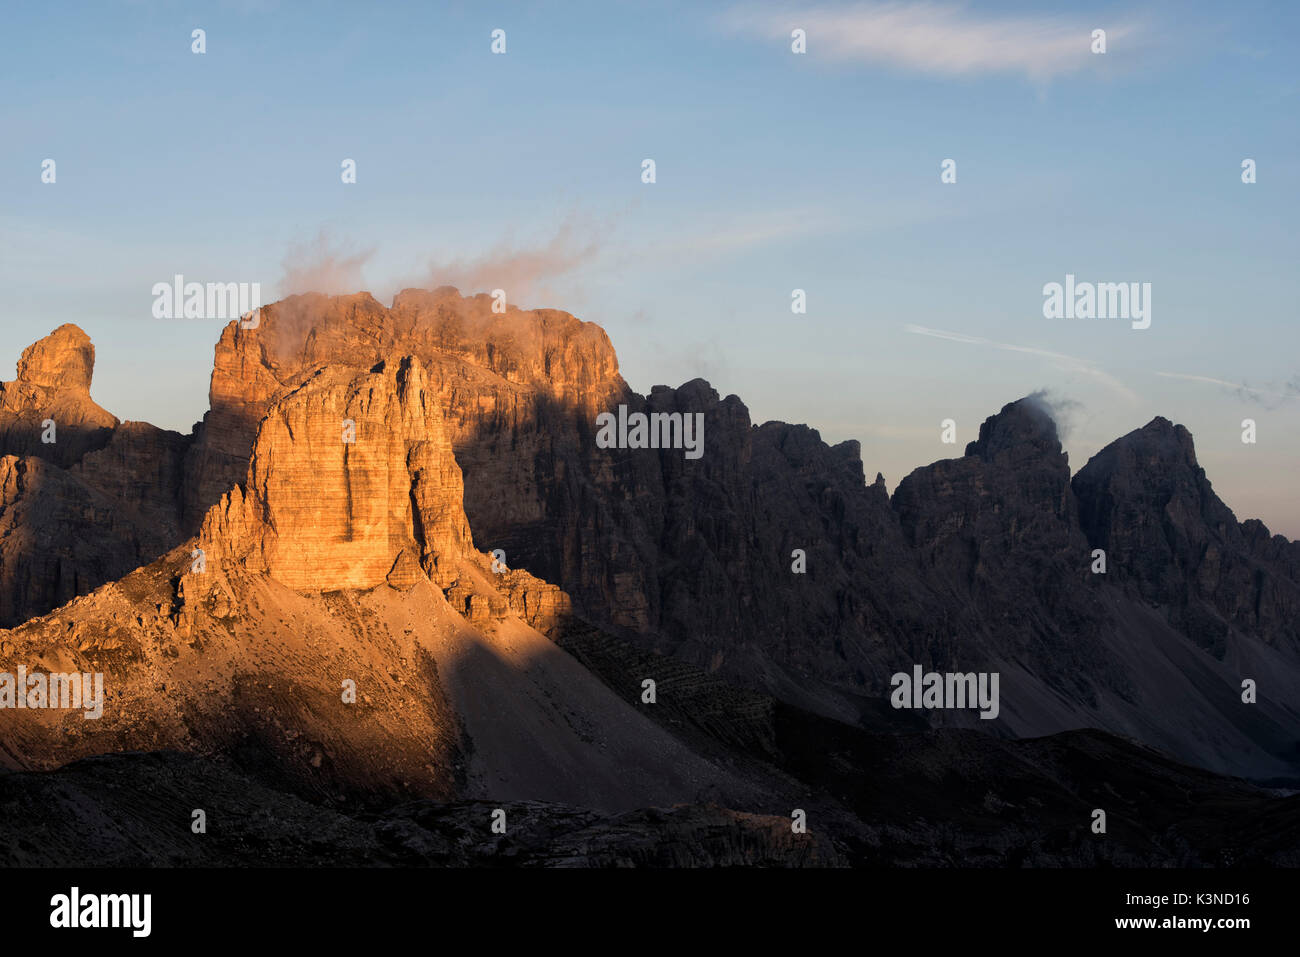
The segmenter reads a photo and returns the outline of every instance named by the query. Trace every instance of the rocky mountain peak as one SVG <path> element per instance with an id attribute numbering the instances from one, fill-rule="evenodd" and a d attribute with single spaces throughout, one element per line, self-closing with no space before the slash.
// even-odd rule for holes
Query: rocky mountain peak
<path id="1" fill-rule="evenodd" d="M 117 418 L 96 404 L 89 395 L 94 363 L 94 348 L 85 332 L 75 325 L 65 324 L 25 349 L 17 365 L 17 379 L 0 384 L 0 454 L 35 455 L 65 468 L 78 464 L 88 453 L 101 449 L 109 443 L 119 423 Z"/>
<path id="2" fill-rule="evenodd" d="M 1082 526 L 1092 546 L 1106 550 L 1113 578 L 1136 590 L 1146 600 L 1167 606 L 1172 623 L 1217 658 L 1225 655 L 1232 630 L 1256 634 L 1275 644 L 1294 643 L 1300 635 L 1295 616 L 1300 612 L 1300 589 L 1291 564 L 1289 542 L 1273 543 L 1262 525 L 1243 528 L 1215 491 L 1197 460 L 1190 431 L 1158 416 L 1148 424 L 1111 443 L 1091 458 L 1072 480 Z"/>
<path id="3" fill-rule="evenodd" d="M 1084 527 L 1096 541 L 1107 538 L 1104 526 L 1109 524 L 1109 515 L 1117 502 L 1124 501 L 1129 505 L 1172 518 L 1177 512 L 1180 524 L 1192 516 L 1213 525 L 1236 525 L 1235 518 L 1213 491 L 1197 460 L 1192 436 L 1186 428 L 1158 415 L 1146 425 L 1114 441 L 1093 456 L 1075 476 L 1072 484 L 1079 499 Z"/>
<path id="4" fill-rule="evenodd" d="M 1045 402 L 1035 394 L 1007 404 L 996 414 L 990 417 L 981 425 L 978 439 L 967 444 L 965 456 L 977 457 L 990 464 L 1013 467 L 1050 456 L 1059 456 L 1063 454 L 1055 420 Z"/>
<path id="5" fill-rule="evenodd" d="M 17 366 L 18 381 L 50 389 L 71 390 L 88 394 L 93 374 L 95 350 L 88 335 L 76 325 L 70 323 L 60 326 L 44 338 L 34 343 L 23 352 Z"/>

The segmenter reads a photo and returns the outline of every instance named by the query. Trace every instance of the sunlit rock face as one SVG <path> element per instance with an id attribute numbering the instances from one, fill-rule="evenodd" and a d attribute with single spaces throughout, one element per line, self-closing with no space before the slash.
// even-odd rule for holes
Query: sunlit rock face
<path id="1" fill-rule="evenodd" d="M 118 419 L 92 401 L 89 394 L 94 365 L 94 348 L 85 332 L 75 325 L 65 324 L 24 351 L 17 365 L 17 378 L 10 382 L 0 383 L 0 449 L 6 454 L 35 455 L 66 468 L 81 460 L 86 453 L 107 445 L 118 424 Z"/>
<path id="2" fill-rule="evenodd" d="M 408 357 L 360 374 L 346 368 L 327 367 L 275 403 L 264 418 L 255 441 L 243 491 L 229 494 L 213 510 L 200 539 L 215 541 L 216 550 L 249 557 L 277 581 L 297 590 L 317 592 L 371 588 L 391 579 L 402 586 L 415 583 L 421 571 L 442 588 L 456 579 L 456 564 L 471 548 L 470 530 L 463 509 L 463 482 L 435 400 L 418 359 Z"/>

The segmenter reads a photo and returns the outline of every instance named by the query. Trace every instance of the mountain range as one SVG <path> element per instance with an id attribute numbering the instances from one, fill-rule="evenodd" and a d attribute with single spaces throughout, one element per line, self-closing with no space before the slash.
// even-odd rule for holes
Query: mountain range
<path id="1" fill-rule="evenodd" d="M 105 674 L 103 718 L 45 709 L 0 712 L 0 790 L 7 863 L 430 863 L 476 865 L 1300 864 L 1300 544 L 1236 517 L 1215 494 L 1186 429 L 1160 417 L 1116 440 L 1072 474 L 1048 403 L 1029 395 L 990 415 L 962 455 L 913 470 L 890 495 L 880 474 L 868 483 L 857 441 L 830 446 L 809 426 L 752 422 L 745 404 L 699 379 L 639 395 L 625 383 L 606 332 L 557 309 L 494 311 L 492 297 L 406 289 L 387 308 L 368 294 L 292 296 L 224 327 L 215 349 L 209 411 L 188 435 L 118 419 L 90 399 L 95 347 L 78 327 L 66 324 L 26 350 L 0 396 L 0 669 Z M 924 671 L 999 674 L 1001 707 L 992 721 L 969 709 L 898 710 L 889 702 L 892 675 Z M 703 415 L 703 450 L 602 448 L 596 419 L 623 406 L 633 413 Z M 191 832 L 192 810 L 205 809 L 211 832 Z M 1106 833 L 1092 830 L 1094 809 L 1107 811 Z"/>

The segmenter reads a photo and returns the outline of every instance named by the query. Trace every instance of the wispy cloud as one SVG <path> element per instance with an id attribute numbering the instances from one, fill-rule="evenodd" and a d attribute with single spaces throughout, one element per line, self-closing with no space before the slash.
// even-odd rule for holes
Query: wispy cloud
<path id="1" fill-rule="evenodd" d="M 808 55 L 839 61 L 857 61 L 946 76 L 989 74 L 1020 74 L 1037 81 L 1078 71 L 1100 58 L 1091 52 L 1092 29 L 1106 29 L 1108 52 L 1111 44 L 1129 42 L 1140 32 L 1135 23 L 1104 16 L 1089 19 L 1053 14 L 987 16 L 968 10 L 960 3 L 881 3 L 871 2 L 843 5 L 818 5 L 795 13 L 768 6 L 733 8 L 722 17 L 723 25 L 735 31 L 788 41 L 793 28 L 806 30 Z"/>
<path id="2" fill-rule="evenodd" d="M 1061 370 L 1091 378 L 1132 404 L 1138 401 L 1137 395 L 1119 380 L 1089 360 L 1038 348 L 998 342 L 984 338 L 909 324 L 904 327 L 907 333 L 967 344 L 981 346 L 1043 358 L 1051 361 L 1055 367 Z"/>
<path id="3" fill-rule="evenodd" d="M 651 263 L 656 269 L 677 268 L 697 269 L 702 263 L 714 263 L 748 255 L 757 250 L 812 238 L 822 238 L 849 228 L 854 224 L 847 218 L 816 208 L 803 207 L 779 209 L 754 213 L 705 215 L 686 223 L 674 223 L 672 230 L 645 237 L 636 247 L 626 246 L 607 262 L 612 268 L 641 270 Z"/>
<path id="4" fill-rule="evenodd" d="M 358 292 L 364 288 L 363 269 L 374 253 L 374 248 L 351 253 L 334 242 L 326 231 L 322 230 L 313 241 L 292 245 L 282 261 L 283 275 L 280 284 L 281 295 L 314 292 L 335 295 Z"/>
<path id="5" fill-rule="evenodd" d="M 818 209 L 792 208 L 725 217 L 716 216 L 701 222 L 689 231 L 679 231 L 666 246 L 667 254 L 695 261 L 701 256 L 726 256 L 773 244 L 793 241 L 814 235 L 825 235 L 830 231 L 844 228 L 845 222 Z"/>
<path id="6" fill-rule="evenodd" d="M 1247 385 L 1217 378 L 1191 374 L 1156 372 L 1159 377 L 1202 383 L 1230 389 L 1241 399 L 1261 402 L 1266 405 L 1268 399 L 1280 400 L 1271 407 L 1275 407 L 1291 399 L 1300 398 L 1300 377 L 1288 384 L 1283 390 L 1254 388 Z"/>
<path id="7" fill-rule="evenodd" d="M 786 214 L 772 214 L 719 225 L 715 228 L 700 231 L 686 237 L 674 246 L 676 251 L 720 255 L 747 250 L 751 248 L 816 234 L 822 226 L 826 225 L 825 221 L 799 211 Z"/>
<path id="8" fill-rule="evenodd" d="M 443 262 L 435 261 L 430 264 L 425 284 L 431 288 L 442 285 L 455 285 L 464 294 L 500 288 L 508 289 L 514 302 L 522 295 L 535 293 L 546 282 L 574 273 L 597 258 L 602 252 L 610 226 L 595 223 L 576 213 L 570 213 L 550 238 L 540 243 L 520 244 L 509 237 L 477 257 Z"/>

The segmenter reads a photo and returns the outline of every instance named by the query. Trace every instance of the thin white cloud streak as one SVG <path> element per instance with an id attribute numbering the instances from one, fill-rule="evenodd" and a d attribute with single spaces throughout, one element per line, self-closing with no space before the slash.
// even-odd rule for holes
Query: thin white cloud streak
<path id="1" fill-rule="evenodd" d="M 790 209 L 753 215 L 697 221 L 688 228 L 678 228 L 672 232 L 644 239 L 638 247 L 626 247 L 610 263 L 611 269 L 642 268 L 648 263 L 660 264 L 668 268 L 698 268 L 702 262 L 724 261 L 765 247 L 820 237 L 849 228 L 851 221 L 814 209 Z"/>
<path id="2" fill-rule="evenodd" d="M 998 342 L 984 338 L 909 324 L 903 327 L 907 333 L 972 345 L 977 345 L 1051 360 L 1056 368 L 1068 372 L 1087 376 L 1094 379 L 1130 403 L 1137 403 L 1138 396 L 1115 377 L 1088 360 L 1038 348 Z"/>
<path id="3" fill-rule="evenodd" d="M 773 244 L 824 235 L 847 227 L 848 221 L 818 209 L 795 208 L 723 219 L 718 217 L 697 223 L 690 231 L 676 233 L 664 245 L 665 251 L 674 256 L 685 256 L 693 261 L 699 256 L 725 256 Z"/>
<path id="4" fill-rule="evenodd" d="M 815 224 L 800 220 L 796 215 L 788 218 L 775 218 L 770 222 L 756 222 L 725 229 L 697 234 L 676 245 L 675 249 L 695 252 L 722 254 L 746 250 L 750 248 L 802 237 L 816 232 Z"/>
<path id="5" fill-rule="evenodd" d="M 1238 392 L 1284 399 L 1300 398 L 1300 394 L 1293 392 L 1282 392 L 1254 388 L 1241 384 L 1215 378 L 1197 375 L 1176 373 L 1156 372 L 1156 376 L 1215 385 L 1232 389 Z"/>
<path id="6" fill-rule="evenodd" d="M 1118 42 L 1132 46 L 1132 39 L 1142 31 L 1132 22 L 1119 22 L 1108 16 L 1081 19 L 1054 15 L 982 16 L 953 3 L 888 3 L 815 6 L 801 11 L 786 11 L 769 6 L 733 8 L 721 17 L 723 26 L 732 30 L 789 42 L 792 29 L 806 30 L 808 55 L 843 61 L 873 63 L 918 72 L 948 76 L 988 74 L 1021 74 L 1036 82 L 1078 71 L 1104 56 L 1091 53 L 1092 29 L 1106 29 L 1107 51 Z"/>

